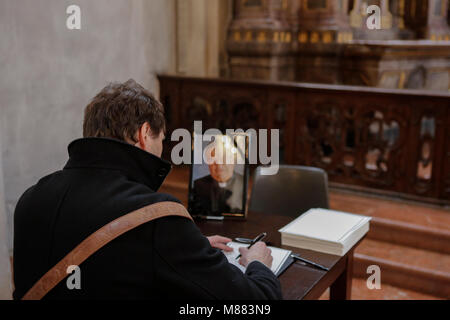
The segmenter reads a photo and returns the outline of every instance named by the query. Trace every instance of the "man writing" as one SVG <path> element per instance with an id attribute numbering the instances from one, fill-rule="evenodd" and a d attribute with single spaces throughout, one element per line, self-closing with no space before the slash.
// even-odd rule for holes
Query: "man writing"
<path id="1" fill-rule="evenodd" d="M 130 80 L 122 84 L 112 84 L 104 88 L 85 109 L 83 129 L 83 138 L 69 144 L 69 160 L 62 170 L 45 177 L 23 194 L 16 208 L 14 226 L 14 263 L 15 299 L 21 299 L 40 278 L 83 240 L 102 227 L 114 220 L 135 210 L 160 202 L 180 202 L 171 195 L 156 193 L 170 170 L 170 164 L 161 159 L 165 125 L 163 106 L 147 91 L 134 81 Z M 81 273 L 81 288 L 70 290 L 63 280 L 46 295 L 45 299 L 274 299 L 281 298 L 279 282 L 269 268 L 272 262 L 271 251 L 261 242 L 248 250 L 242 249 L 240 263 L 248 268 L 245 274 L 229 263 L 220 249 L 227 249 L 226 243 L 231 240 L 221 237 L 204 237 L 192 221 L 182 217 L 170 216 L 151 221 L 127 232 L 101 248 L 79 266 Z"/>

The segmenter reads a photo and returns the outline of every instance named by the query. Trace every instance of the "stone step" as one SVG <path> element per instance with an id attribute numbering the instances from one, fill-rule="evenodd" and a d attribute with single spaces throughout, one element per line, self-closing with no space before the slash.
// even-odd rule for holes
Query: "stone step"
<path id="1" fill-rule="evenodd" d="M 383 283 L 380 290 L 377 289 L 371 290 L 367 288 L 366 279 L 353 278 L 352 283 L 352 290 L 351 299 L 354 300 L 438 300 L 442 299 L 442 298 L 398 287 Z M 321 296 L 320 300 L 329 300 L 329 289 Z"/>
<path id="2" fill-rule="evenodd" d="M 334 209 L 349 212 L 361 214 L 373 217 L 370 231 L 368 237 L 372 239 L 384 241 L 442 253 L 450 254 L 450 211 L 448 208 L 428 206 L 416 203 L 401 201 L 394 201 L 389 199 L 373 197 L 366 195 L 354 194 L 332 190 L 330 193 L 330 206 Z"/>
<path id="3" fill-rule="evenodd" d="M 368 234 L 368 238 L 402 245 L 432 251 L 439 253 L 450 254 L 450 231 L 446 231 L 441 229 L 425 227 L 420 225 L 393 220 L 374 217 L 371 223 L 371 229 Z"/>
<path id="4" fill-rule="evenodd" d="M 365 239 L 358 247 L 355 251 L 354 260 L 354 277 L 366 279 L 370 276 L 367 273 L 367 268 L 372 265 L 376 265 L 380 267 L 381 271 L 381 284 L 386 284 L 444 298 L 450 298 L 450 255 L 414 248 L 369 239 Z"/>

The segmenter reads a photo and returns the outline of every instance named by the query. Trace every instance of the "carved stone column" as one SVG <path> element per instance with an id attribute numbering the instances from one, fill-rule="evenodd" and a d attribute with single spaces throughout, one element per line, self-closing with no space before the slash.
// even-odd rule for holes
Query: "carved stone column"
<path id="1" fill-rule="evenodd" d="M 333 0 L 300 0 L 301 4 L 299 14 L 299 30 L 298 41 L 303 44 L 313 44 L 322 43 L 326 44 L 335 42 L 336 43 L 340 43 L 347 42 L 352 40 L 352 36 L 347 13 L 348 9 L 348 0 L 343 0 L 339 1 Z"/>
<path id="2" fill-rule="evenodd" d="M 450 41 L 450 33 L 448 23 L 449 0 L 408 0 L 405 5 L 405 22 L 408 27 L 415 31 L 416 35 L 416 39 L 425 39 L 439 41 Z"/>
<path id="3" fill-rule="evenodd" d="M 333 0 L 300 0 L 297 41 L 298 47 L 297 80 L 303 82 L 338 83 L 339 55 L 344 43 L 352 42 L 353 37 L 348 18 L 348 0 L 343 0 L 339 1 Z"/>
<path id="4" fill-rule="evenodd" d="M 353 1 L 353 8 L 350 13 L 350 24 L 352 28 L 362 28 L 363 24 L 363 17 L 364 17 L 363 13 L 362 0 L 351 0 L 349 1 Z"/>
<path id="5" fill-rule="evenodd" d="M 447 0 L 428 0 L 427 17 L 427 22 L 425 26 L 421 31 L 421 36 L 426 39 L 437 41 L 450 41 L 450 30 L 447 22 L 449 1 Z"/>
<path id="6" fill-rule="evenodd" d="M 271 80 L 293 80 L 295 75 L 295 60 L 292 54 L 292 44 L 294 35 L 289 24 L 289 11 L 290 5 L 293 0 L 234 0 L 234 12 L 233 19 L 228 29 L 228 34 L 227 47 L 229 56 L 230 74 L 233 78 L 253 78 Z"/>
<path id="7" fill-rule="evenodd" d="M 381 14 L 382 14 L 381 18 L 382 18 L 381 24 L 381 28 L 384 29 L 391 29 L 393 26 L 393 16 L 390 10 L 389 0 L 380 0 Z"/>
<path id="8" fill-rule="evenodd" d="M 350 14 L 350 23 L 354 33 L 354 38 L 360 40 L 383 40 L 406 39 L 412 39 L 414 34 L 405 27 L 405 12 L 406 0 L 353 0 L 353 9 Z M 376 5 L 381 9 L 381 30 L 370 30 L 367 26 L 367 20 L 373 13 L 368 11 L 369 6 Z"/>

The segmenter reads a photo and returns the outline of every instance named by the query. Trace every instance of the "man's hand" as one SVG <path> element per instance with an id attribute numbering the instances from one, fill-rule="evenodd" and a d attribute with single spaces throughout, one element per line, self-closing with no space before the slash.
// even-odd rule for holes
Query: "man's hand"
<path id="1" fill-rule="evenodd" d="M 228 252 L 232 252 L 233 250 L 234 249 L 228 246 L 227 247 L 227 243 L 231 242 L 232 240 L 228 238 L 216 235 L 215 236 L 207 237 L 212 247 L 223 250 L 223 251 Z"/>
<path id="2" fill-rule="evenodd" d="M 272 266 L 273 258 L 271 254 L 271 250 L 268 248 L 264 242 L 258 242 L 249 249 L 244 247 L 239 248 L 239 251 L 242 257 L 240 258 L 239 263 L 245 267 L 253 261 L 258 261 L 266 265 L 269 269 Z"/>

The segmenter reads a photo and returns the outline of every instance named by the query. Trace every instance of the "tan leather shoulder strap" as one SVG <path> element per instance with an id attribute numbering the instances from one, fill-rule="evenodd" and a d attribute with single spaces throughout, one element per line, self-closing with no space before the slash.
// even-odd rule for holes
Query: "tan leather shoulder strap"
<path id="1" fill-rule="evenodd" d="M 92 234 L 69 253 L 57 264 L 35 283 L 31 289 L 25 294 L 22 300 L 40 300 L 61 281 L 68 275 L 67 270 L 69 266 L 79 266 L 89 257 L 101 248 L 119 236 L 145 223 L 162 217 L 171 216 L 178 216 L 185 217 L 192 220 L 192 218 L 185 208 L 181 204 L 174 202 L 161 202 L 141 208 L 117 219 L 104 226 Z"/>

